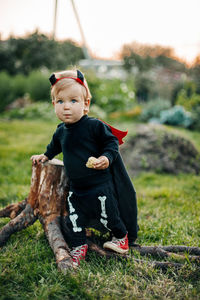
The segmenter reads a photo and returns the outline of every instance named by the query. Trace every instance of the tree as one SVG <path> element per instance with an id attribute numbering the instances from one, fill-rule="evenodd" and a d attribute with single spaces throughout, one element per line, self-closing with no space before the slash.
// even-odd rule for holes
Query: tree
<path id="1" fill-rule="evenodd" d="M 1 70 L 6 70 L 9 74 L 14 75 L 18 73 L 29 74 L 33 70 L 46 68 L 54 70 L 63 69 L 70 65 L 76 64 L 79 60 L 83 58 L 82 49 L 71 40 L 60 41 L 56 41 L 47 37 L 47 36 L 36 31 L 34 33 L 22 38 L 18 38 L 10 37 L 9 39 L 4 41 L 0 40 L 0 62 Z"/>
<path id="2" fill-rule="evenodd" d="M 157 65 L 171 69 L 175 71 L 184 72 L 186 71 L 186 67 L 184 63 L 180 61 L 175 57 L 173 49 L 169 47 L 165 47 L 158 45 L 153 45 L 153 46 L 134 42 L 132 43 L 124 45 L 120 54 L 120 58 L 124 60 L 124 66 L 129 72 L 133 66 L 136 66 L 140 72 L 149 70 Z"/>
<path id="3" fill-rule="evenodd" d="M 193 79 L 196 85 L 196 93 L 200 94 L 200 53 L 196 58 L 194 62 L 194 64 L 190 70 L 191 76 Z"/>

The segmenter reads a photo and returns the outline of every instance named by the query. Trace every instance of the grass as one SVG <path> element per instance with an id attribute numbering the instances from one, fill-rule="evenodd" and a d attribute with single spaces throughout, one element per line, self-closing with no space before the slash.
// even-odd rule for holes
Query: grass
<path id="1" fill-rule="evenodd" d="M 37 221 L 34 225 L 12 236 L 4 247 L 0 248 L 0 299 L 100 299 L 200 299 L 200 271 L 187 260 L 183 269 L 176 271 L 172 268 L 165 272 L 154 269 L 148 265 L 135 263 L 131 259 L 124 261 L 107 260 L 98 257 L 93 253 L 89 253 L 87 262 L 83 262 L 77 271 L 69 272 L 65 275 L 61 274 L 57 269 L 54 256 L 48 244 L 39 221 Z M 187 174 L 181 174 L 177 176 L 151 174 L 142 174 L 132 180 L 137 191 L 140 228 L 138 242 L 143 245 L 165 245 L 176 244 L 194 246 L 200 246 L 200 222 L 199 218 L 200 204 L 200 192 L 199 176 Z M 1 208 L 11 203 L 23 200 L 29 193 L 31 170 L 30 156 L 44 151 L 55 128 L 56 124 L 52 122 L 32 121 L 13 121 L 9 122 L 1 122 L 0 129 L 0 155 L 1 159 L 0 166 L 0 204 Z M 176 129 L 177 133 L 186 136 L 193 141 L 197 148 L 200 149 L 200 133 Z M 10 219 L 0 219 L 0 228 L 5 225 Z"/>

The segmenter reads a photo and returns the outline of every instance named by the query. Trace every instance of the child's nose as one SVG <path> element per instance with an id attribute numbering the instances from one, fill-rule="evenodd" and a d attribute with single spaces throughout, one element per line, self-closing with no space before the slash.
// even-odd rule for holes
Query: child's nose
<path id="1" fill-rule="evenodd" d="M 69 109 L 69 105 L 70 106 L 68 102 L 65 102 L 64 105 L 64 109 Z"/>

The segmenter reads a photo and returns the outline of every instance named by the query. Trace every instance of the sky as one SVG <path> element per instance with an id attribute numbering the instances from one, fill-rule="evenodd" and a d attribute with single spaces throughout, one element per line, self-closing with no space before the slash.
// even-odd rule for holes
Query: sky
<path id="1" fill-rule="evenodd" d="M 200 52 L 200 20 L 199 16 L 200 6 L 200 0 L 74 0 L 89 50 L 95 55 L 101 58 L 111 59 L 116 57 L 124 44 L 135 42 L 152 45 L 159 45 L 169 47 L 173 47 L 177 56 L 189 63 L 191 63 Z M 6 39 L 11 34 L 15 36 L 22 36 L 26 34 L 31 33 L 37 28 L 41 32 L 50 35 L 53 29 L 55 0 L 0 0 L 0 27 L 1 39 Z M 58 0 L 56 35 L 56 39 L 71 39 L 81 44 L 81 36 L 70 0 Z"/>

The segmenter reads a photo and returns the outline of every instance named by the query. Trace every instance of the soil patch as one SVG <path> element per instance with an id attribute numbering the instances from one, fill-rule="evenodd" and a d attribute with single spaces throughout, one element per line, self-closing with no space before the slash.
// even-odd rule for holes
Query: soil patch
<path id="1" fill-rule="evenodd" d="M 160 173 L 170 173 L 172 174 L 185 173 L 200 174 L 200 154 L 192 143 L 188 140 L 182 137 L 169 132 L 163 126 L 147 125 L 149 126 L 141 125 L 136 130 L 135 136 L 130 137 L 120 149 L 124 162 L 130 175 L 133 176 L 145 171 Z"/>

